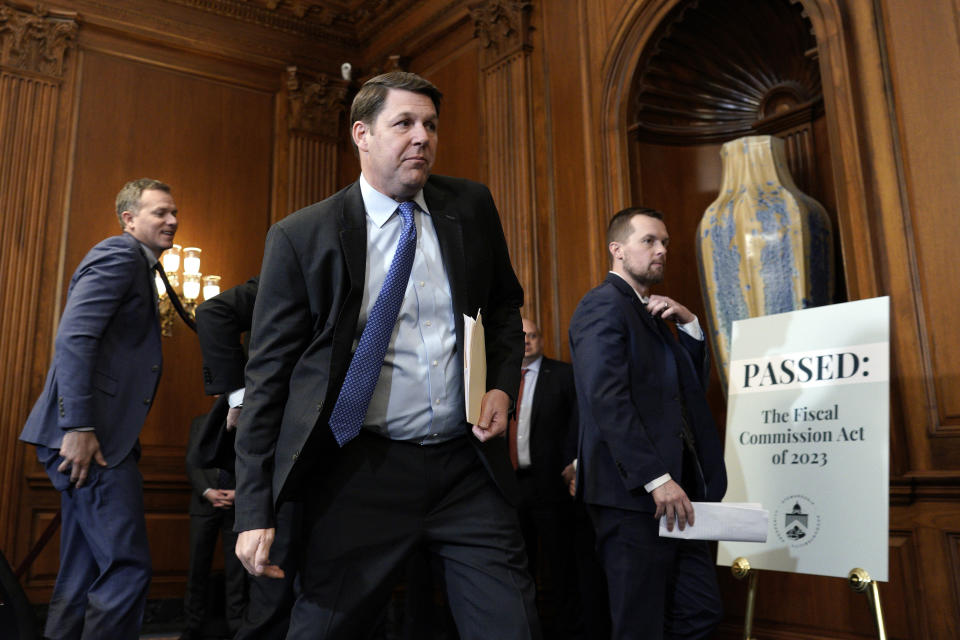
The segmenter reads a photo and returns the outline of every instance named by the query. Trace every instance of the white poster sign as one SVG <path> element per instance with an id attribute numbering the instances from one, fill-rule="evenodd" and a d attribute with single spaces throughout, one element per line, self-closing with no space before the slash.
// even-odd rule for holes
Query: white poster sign
<path id="1" fill-rule="evenodd" d="M 743 555 L 753 568 L 840 577 L 846 577 L 850 569 L 860 566 L 879 582 L 888 580 L 889 428 L 889 298 L 884 297 L 737 321 L 733 323 L 725 451 L 729 485 L 724 501 L 761 503 L 770 513 L 767 543 L 718 543 L 718 565 L 728 565 Z"/>

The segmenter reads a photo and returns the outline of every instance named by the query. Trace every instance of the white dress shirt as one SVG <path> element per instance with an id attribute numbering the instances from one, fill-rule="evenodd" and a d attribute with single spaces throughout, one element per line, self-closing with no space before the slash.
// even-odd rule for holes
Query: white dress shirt
<path id="1" fill-rule="evenodd" d="M 543 357 L 539 356 L 535 361 L 524 367 L 527 371 L 524 377 L 524 385 L 523 394 L 520 400 L 517 418 L 517 445 L 518 467 L 522 469 L 531 466 L 532 462 L 530 452 L 530 437 L 531 425 L 530 420 L 535 390 Z"/>
<path id="2" fill-rule="evenodd" d="M 392 439 L 418 441 L 425 444 L 444 441 L 464 433 L 465 409 L 462 375 L 462 357 L 456 346 L 456 327 L 450 288 L 433 222 L 421 190 L 413 199 L 420 208 L 414 217 L 417 232 L 416 249 L 410 278 L 374 393 L 364 421 L 365 427 Z M 398 202 L 374 189 L 361 174 L 359 182 L 366 213 L 367 253 L 364 292 L 353 346 L 354 350 L 385 279 L 396 250 L 403 224 L 397 212 Z"/>

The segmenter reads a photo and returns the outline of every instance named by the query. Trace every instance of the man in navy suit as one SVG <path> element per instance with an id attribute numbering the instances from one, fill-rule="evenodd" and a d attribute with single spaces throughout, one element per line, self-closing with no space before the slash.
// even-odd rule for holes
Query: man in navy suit
<path id="1" fill-rule="evenodd" d="M 303 501 L 304 551 L 300 569 L 301 591 L 292 613 L 288 638 L 366 638 L 383 608 L 407 558 L 424 548 L 442 561 L 451 609 L 463 640 L 539 638 L 532 585 L 513 502 L 516 485 L 503 434 L 519 382 L 522 341 L 520 314 L 523 293 L 511 264 L 497 211 L 487 187 L 468 180 L 430 175 L 437 145 L 440 91 L 415 73 L 393 72 L 370 79 L 359 91 L 351 108 L 352 138 L 360 157 L 361 179 L 329 198 L 293 214 L 273 226 L 268 235 L 254 314 L 243 407 L 236 437 L 238 554 L 251 574 L 280 575 L 268 560 L 274 532 L 274 505 L 299 494 Z M 476 426 L 466 422 L 463 376 L 464 314 L 479 314 L 484 322 L 487 368 L 486 389 Z"/>
<path id="2" fill-rule="evenodd" d="M 661 212 L 640 207 L 621 210 L 609 223 L 607 238 L 612 267 L 608 277 L 581 300 L 572 319 L 569 333 L 581 423 L 576 484 L 578 494 L 586 503 L 596 531 L 598 552 L 607 575 L 614 638 L 701 638 L 709 636 L 721 618 L 721 607 L 714 563 L 706 543 L 658 537 L 658 520 L 666 515 L 668 527 L 693 525 L 695 516 L 691 501 L 719 501 L 727 490 L 721 443 L 704 395 L 709 372 L 705 341 L 695 315 L 673 298 L 649 293 L 650 287 L 662 281 L 669 239 Z M 678 339 L 664 321 L 677 324 Z"/>
<path id="3" fill-rule="evenodd" d="M 62 516 L 60 566 L 48 612 L 45 636 L 52 639 L 138 638 L 151 572 L 142 495 L 142 477 L 137 467 L 140 451 L 138 438 L 161 376 L 162 352 L 153 269 L 160 253 L 172 245 L 177 226 L 177 209 L 166 183 L 143 178 L 126 184 L 116 198 L 116 211 L 124 233 L 101 241 L 84 257 L 72 277 L 57 334 L 54 357 L 42 393 L 29 416 L 19 439 L 37 445 L 38 457 L 61 496 Z"/>

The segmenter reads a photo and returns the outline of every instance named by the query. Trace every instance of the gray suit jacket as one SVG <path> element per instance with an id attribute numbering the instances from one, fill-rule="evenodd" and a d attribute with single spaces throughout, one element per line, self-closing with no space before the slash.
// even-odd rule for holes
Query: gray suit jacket
<path id="1" fill-rule="evenodd" d="M 94 427 L 102 452 L 109 466 L 114 466 L 123 460 L 133 448 L 152 403 L 161 373 L 162 358 L 161 339 L 156 310 L 156 291 L 149 265 L 138 241 L 127 233 L 105 239 L 90 250 L 73 274 L 55 342 L 55 354 L 42 392 L 30 413 L 19 439 L 29 443 L 59 450 L 65 430 L 76 427 Z"/>

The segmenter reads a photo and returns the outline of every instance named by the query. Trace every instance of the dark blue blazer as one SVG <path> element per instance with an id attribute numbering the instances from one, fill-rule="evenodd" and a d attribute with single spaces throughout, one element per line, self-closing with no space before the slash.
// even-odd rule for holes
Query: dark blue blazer
<path id="1" fill-rule="evenodd" d="M 682 476 L 681 397 L 697 442 L 697 451 L 706 484 L 706 500 L 719 501 L 726 491 L 726 475 L 721 442 L 704 395 L 710 371 L 705 341 L 697 341 L 680 330 L 678 341 L 663 321 L 647 313 L 634 290 L 619 275 L 611 274 L 581 300 L 572 319 L 569 334 L 580 416 L 577 480 L 578 493 L 588 503 L 646 512 L 655 512 L 655 504 L 643 485 L 668 472 L 678 483 Z"/>
<path id="2" fill-rule="evenodd" d="M 54 357 L 42 392 L 30 413 L 20 437 L 22 441 L 59 450 L 65 430 L 76 427 L 94 427 L 103 454 L 110 468 L 120 463 L 134 447 L 152 402 L 161 375 L 162 351 L 156 304 L 156 291 L 150 267 L 138 241 L 127 233 L 102 240 L 83 259 L 73 275 L 56 337 Z"/>

